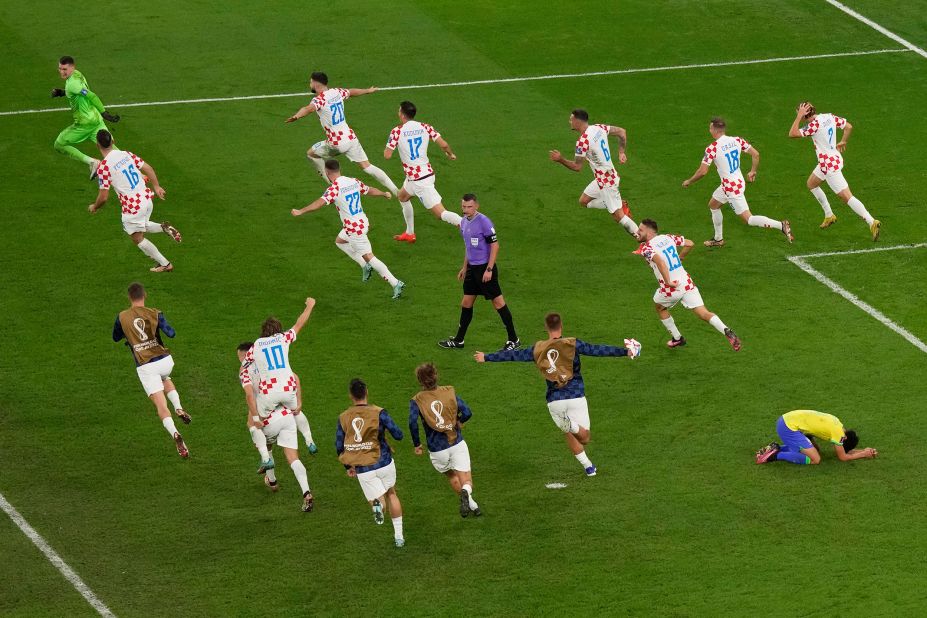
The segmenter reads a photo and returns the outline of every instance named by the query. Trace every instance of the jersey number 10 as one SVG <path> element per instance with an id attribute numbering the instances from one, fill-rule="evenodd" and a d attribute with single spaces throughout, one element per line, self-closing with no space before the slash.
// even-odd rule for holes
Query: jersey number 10
<path id="1" fill-rule="evenodd" d="M 269 370 L 286 369 L 286 364 L 283 352 L 282 345 L 276 345 L 269 348 L 263 348 L 262 351 Z"/>

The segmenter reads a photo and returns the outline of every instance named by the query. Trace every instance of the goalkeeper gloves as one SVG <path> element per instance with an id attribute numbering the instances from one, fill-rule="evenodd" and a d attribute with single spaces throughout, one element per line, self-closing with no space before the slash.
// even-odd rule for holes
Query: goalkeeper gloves
<path id="1" fill-rule="evenodd" d="M 102 118 L 110 122 L 114 123 L 118 123 L 121 117 L 116 114 L 112 114 L 105 111 L 101 113 Z"/>
<path id="2" fill-rule="evenodd" d="M 52 90 L 51 95 L 52 98 L 61 97 L 65 96 L 65 92 L 64 90 L 59 88 L 56 88 Z"/>

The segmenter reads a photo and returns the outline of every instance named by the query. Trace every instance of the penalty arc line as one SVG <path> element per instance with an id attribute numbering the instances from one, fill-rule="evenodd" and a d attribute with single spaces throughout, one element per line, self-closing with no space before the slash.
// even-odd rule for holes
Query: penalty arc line
<path id="1" fill-rule="evenodd" d="M 0 507 L 10 518 L 13 522 L 32 542 L 64 577 L 84 598 L 103 618 L 115 618 L 113 612 L 106 606 L 77 574 L 45 540 L 7 500 L 0 492 Z"/>
<path id="2" fill-rule="evenodd" d="M 914 52 L 927 59 L 927 53 L 924 49 L 914 45 L 914 44 L 898 35 L 836 0 L 824 0 L 829 4 L 877 31 L 896 42 L 904 46 L 909 50 Z"/>
<path id="3" fill-rule="evenodd" d="M 478 80 L 380 87 L 379 91 L 390 91 L 484 85 L 536 81 L 633 74 L 707 68 L 751 65 L 797 61 L 894 53 L 904 53 L 915 50 L 895 48 L 885 49 L 770 58 L 652 67 L 633 68 L 577 73 L 571 73 Z M 115 104 L 108 105 L 107 108 L 149 107 L 171 105 L 176 105 L 285 98 L 308 97 L 307 91 L 296 93 L 285 93 L 172 100 Z M 9 116 L 68 111 L 70 108 L 51 108 L 4 111 L 0 111 L 0 116 Z"/>

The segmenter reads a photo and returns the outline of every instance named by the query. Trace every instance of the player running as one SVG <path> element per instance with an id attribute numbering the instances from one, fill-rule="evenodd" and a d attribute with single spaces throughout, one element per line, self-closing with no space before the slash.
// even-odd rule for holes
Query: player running
<path id="1" fill-rule="evenodd" d="M 368 403 L 367 385 L 359 377 L 350 382 L 349 393 L 353 405 L 343 412 L 338 419 L 335 444 L 339 459 L 346 468 L 348 476 L 357 478 L 365 497 L 372 508 L 375 524 L 382 525 L 385 521 L 383 509 L 384 503 L 390 514 L 394 532 L 395 547 L 403 547 L 405 543 L 403 533 L 402 507 L 395 489 L 396 479 L 396 468 L 392 458 L 392 448 L 384 437 L 387 430 L 397 441 L 403 438 L 402 431 L 395 424 L 386 410 Z"/>
<path id="2" fill-rule="evenodd" d="M 774 229 L 782 232 L 790 244 L 795 240 L 788 220 L 777 221 L 761 215 L 753 215 L 750 211 L 744 195 L 745 183 L 741 168 L 741 153 L 745 152 L 751 156 L 752 165 L 747 177 L 750 183 L 755 181 L 760 158 L 760 153 L 743 138 L 726 135 L 726 123 L 722 118 L 716 117 L 710 121 L 709 130 L 714 140 L 705 150 L 705 154 L 699 167 L 693 175 L 681 184 L 685 188 L 698 181 L 707 174 L 713 161 L 722 183 L 713 193 L 709 203 L 714 230 L 713 238 L 704 242 L 705 247 L 723 247 L 725 243 L 723 239 L 723 217 L 720 209 L 725 204 L 730 204 L 733 210 L 743 221 L 752 226 Z"/>
<path id="3" fill-rule="evenodd" d="M 579 199 L 580 205 L 587 208 L 606 209 L 633 237 L 637 231 L 637 225 L 631 218 L 627 205 L 621 198 L 619 187 L 620 178 L 615 168 L 608 142 L 609 136 L 614 136 L 618 142 L 618 162 L 622 164 L 627 161 L 626 151 L 627 135 L 625 128 L 603 124 L 590 125 L 588 112 L 582 109 L 572 110 L 570 118 L 571 129 L 580 133 L 573 160 L 565 159 L 558 150 L 551 150 L 549 154 L 550 160 L 560 164 L 569 169 L 578 172 L 582 169 L 584 160 L 588 162 L 594 174 L 594 178 L 584 190 Z"/>
<path id="4" fill-rule="evenodd" d="M 834 224 L 837 220 L 820 185 L 826 181 L 831 190 L 868 224 L 873 242 L 877 240 L 880 234 L 881 222 L 873 218 L 860 200 L 854 197 L 842 172 L 844 162 L 842 156 L 853 128 L 846 119 L 829 113 L 817 114 L 814 106 L 810 102 L 806 101 L 799 104 L 796 115 L 789 132 L 790 138 L 812 137 L 818 160 L 818 164 L 807 180 L 807 187 L 822 207 L 825 217 L 819 228 L 826 228 Z M 843 130 L 841 140 L 835 144 L 837 128 Z M 800 128 L 801 121 L 807 121 L 806 126 Z"/>
<path id="5" fill-rule="evenodd" d="M 666 343 L 669 348 L 684 346 L 686 341 L 679 331 L 669 310 L 678 303 L 691 310 L 701 319 L 707 322 L 726 337 L 734 350 L 739 352 L 742 343 L 732 329 L 728 328 L 720 318 L 705 307 L 698 289 L 683 266 L 682 261 L 693 247 L 693 242 L 677 235 L 659 234 L 657 223 L 651 219 L 646 219 L 641 222 L 638 236 L 641 242 L 640 246 L 634 253 L 640 255 L 649 263 L 660 285 L 653 298 L 656 310 L 664 326 L 670 332 L 672 339 Z"/>
<path id="6" fill-rule="evenodd" d="M 174 328 L 168 323 L 159 309 L 145 307 L 146 293 L 142 284 L 136 282 L 127 287 L 131 307 L 119 313 L 114 323 L 112 336 L 115 342 L 125 339 L 137 366 L 137 373 L 146 394 L 153 403 L 165 429 L 174 441 L 179 455 L 183 458 L 189 457 L 189 452 L 181 435 L 177 430 L 167 404 L 169 400 L 176 415 L 186 424 L 191 423 L 191 417 L 181 406 L 179 395 L 170 377 L 174 364 L 170 350 L 162 345 L 161 333 L 172 339 L 176 334 Z"/>
<path id="7" fill-rule="evenodd" d="M 447 477 L 451 487 L 460 500 L 460 514 L 464 519 L 471 513 L 478 518 L 483 513 L 473 498 L 473 485 L 469 449 L 462 435 L 461 426 L 473 416 L 468 406 L 456 393 L 452 386 L 438 386 L 437 371 L 432 363 L 426 363 L 416 367 L 416 377 L 423 389 L 410 400 L 409 426 L 415 454 L 421 456 L 423 452 L 419 435 L 419 417 L 425 429 L 427 446 L 432 464 L 437 471 Z"/>
<path id="8" fill-rule="evenodd" d="M 123 228 L 140 250 L 156 262 L 151 272 L 171 272 L 174 268 L 153 243 L 145 238 L 146 233 L 166 233 L 179 244 L 182 239 L 180 232 L 168 222 L 158 223 L 149 220 L 153 210 L 152 196 L 156 194 L 161 200 L 165 199 L 165 190 L 160 186 L 157 175 L 152 167 L 132 152 L 117 150 L 114 145 L 112 136 L 105 128 L 97 134 L 97 143 L 103 158 L 99 163 L 98 172 L 99 191 L 95 202 L 87 208 L 92 215 L 106 203 L 111 187 L 116 190 L 121 206 Z M 147 186 L 148 178 L 152 181 L 153 189 Z"/>
<path id="9" fill-rule="evenodd" d="M 414 194 L 420 202 L 438 218 L 454 226 L 460 226 L 461 216 L 446 210 L 442 203 L 442 198 L 435 188 L 435 174 L 427 155 L 427 151 L 430 141 L 434 140 L 450 160 L 457 160 L 449 145 L 431 125 L 414 121 L 417 111 L 416 105 L 408 101 L 403 101 L 400 105 L 398 113 L 401 124 L 391 130 L 384 152 L 384 159 L 391 159 L 394 150 L 398 148 L 405 176 L 404 184 L 398 194 L 399 201 L 404 204 L 403 209 L 407 230 L 402 234 L 394 236 L 395 240 L 411 243 L 415 243 L 414 224 L 414 214 L 411 208 L 406 212 L 405 206 Z"/>
<path id="10" fill-rule="evenodd" d="M 549 339 L 535 343 L 532 347 L 501 351 L 489 354 L 477 351 L 473 356 L 477 363 L 512 361 L 534 362 L 546 382 L 548 408 L 553 421 L 564 434 L 568 447 L 589 477 L 596 476 L 597 469 L 585 452 L 585 447 L 590 441 L 590 421 L 583 377 L 580 372 L 581 368 L 580 356 L 627 356 L 632 359 L 640 355 L 642 347 L 635 339 L 624 339 L 625 347 L 587 343 L 576 338 L 562 338 L 562 317 L 556 313 L 550 313 L 544 318 Z"/>
<path id="11" fill-rule="evenodd" d="M 90 90 L 87 81 L 80 71 L 76 70 L 74 57 L 64 56 L 59 59 L 58 71 L 61 78 L 65 80 L 65 89 L 56 88 L 51 91 L 51 97 L 66 97 L 73 115 L 73 124 L 61 131 L 54 143 L 55 150 L 89 166 L 91 180 L 96 177 L 100 161 L 82 153 L 75 145 L 96 138 L 98 132 L 107 129 L 104 119 L 117 124 L 121 116 L 106 112 L 103 104 L 98 96 Z"/>
<path id="12" fill-rule="evenodd" d="M 362 281 L 368 281 L 374 269 L 391 287 L 393 300 L 400 298 L 405 284 L 394 276 L 385 264 L 373 254 L 371 244 L 368 237 L 369 221 L 362 207 L 360 195 L 381 196 L 391 200 L 391 194 L 369 187 L 357 179 L 341 175 L 339 162 L 332 159 L 325 161 L 325 172 L 331 184 L 319 199 L 301 209 L 291 209 L 291 215 L 296 216 L 320 209 L 325 205 L 334 203 L 342 220 L 343 228 L 336 238 L 336 246 L 362 267 Z"/>
<path id="13" fill-rule="evenodd" d="M 859 441 L 857 433 L 852 430 L 845 430 L 841 421 L 833 415 L 811 410 L 794 410 L 779 417 L 776 427 L 777 433 L 783 445 L 773 442 L 757 452 L 755 460 L 758 465 L 774 461 L 787 461 L 798 465 L 817 464 L 821 463 L 821 453 L 811 438 L 815 437 L 826 440 L 833 444 L 836 456 L 841 461 L 850 461 L 860 459 L 878 457 L 878 452 L 875 448 L 855 449 Z"/>
<path id="14" fill-rule="evenodd" d="M 298 333 L 308 321 L 316 302 L 314 298 L 308 297 L 305 302 L 305 308 L 291 328 L 284 332 L 280 321 L 273 317 L 267 318 L 262 326 L 261 335 L 244 355 L 241 368 L 247 369 L 254 363 L 259 380 L 255 392 L 256 415 L 252 416 L 252 420 L 263 432 L 267 441 L 275 441 L 281 447 L 302 491 L 303 499 L 302 511 L 309 512 L 313 510 L 313 497 L 309 487 L 306 469 L 298 455 L 297 423 L 292 412 L 301 408 L 298 396 L 298 381 L 291 369 L 288 354 L 290 346 L 296 339 Z M 260 473 L 275 466 L 269 457 L 262 463 Z"/>

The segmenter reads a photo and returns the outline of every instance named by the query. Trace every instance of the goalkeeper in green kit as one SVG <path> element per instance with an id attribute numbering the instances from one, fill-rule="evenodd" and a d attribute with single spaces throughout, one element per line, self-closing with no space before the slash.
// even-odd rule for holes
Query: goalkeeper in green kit
<path id="1" fill-rule="evenodd" d="M 91 180 L 97 176 L 97 168 L 100 161 L 81 152 L 74 145 L 87 141 L 94 141 L 99 130 L 108 130 L 104 120 L 117 123 L 121 117 L 107 112 L 98 96 L 91 91 L 84 76 L 76 70 L 74 58 L 70 56 L 62 56 L 59 61 L 58 69 L 60 77 L 66 80 L 64 89 L 54 88 L 51 97 L 67 97 L 75 122 L 60 133 L 54 143 L 54 149 L 89 166 Z"/>

